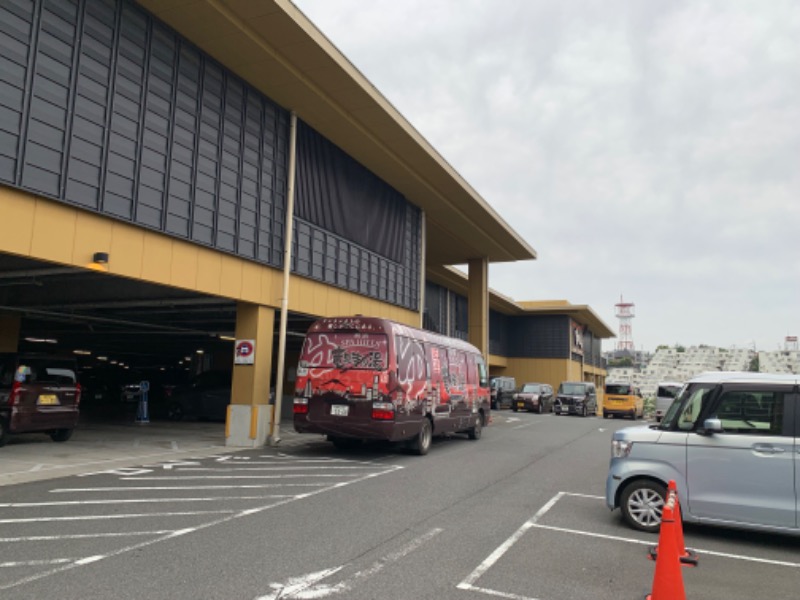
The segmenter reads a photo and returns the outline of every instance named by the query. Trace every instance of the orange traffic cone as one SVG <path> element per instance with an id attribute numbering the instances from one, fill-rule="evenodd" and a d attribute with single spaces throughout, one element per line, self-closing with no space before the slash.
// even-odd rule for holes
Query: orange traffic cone
<path id="1" fill-rule="evenodd" d="M 695 551 L 685 548 L 683 532 L 680 502 L 677 492 L 676 484 L 674 480 L 670 480 L 668 486 L 668 491 L 673 493 L 676 500 L 675 505 L 676 533 L 679 558 L 682 565 L 694 567 L 698 565 L 698 557 Z"/>
<path id="2" fill-rule="evenodd" d="M 676 484 L 674 480 L 669 480 L 668 487 L 667 498 L 674 495 L 675 501 L 675 507 L 674 514 L 676 522 L 675 533 L 676 531 L 676 541 L 681 565 L 692 567 L 697 566 L 699 560 L 696 552 L 685 547 L 682 524 L 682 520 L 679 497 L 678 497 Z M 658 546 L 654 546 L 649 549 L 648 557 L 652 560 L 656 560 L 658 550 Z"/>
<path id="3" fill-rule="evenodd" d="M 652 593 L 646 596 L 646 600 L 686 600 L 682 575 L 676 531 L 675 507 L 678 497 L 673 493 L 669 493 L 663 510 L 656 561 Z"/>

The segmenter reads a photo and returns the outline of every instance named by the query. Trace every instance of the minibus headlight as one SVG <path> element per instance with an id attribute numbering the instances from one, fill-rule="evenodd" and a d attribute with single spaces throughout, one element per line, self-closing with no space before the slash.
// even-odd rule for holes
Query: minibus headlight
<path id="1" fill-rule="evenodd" d="M 611 452 L 612 458 L 626 458 L 630 453 L 633 445 L 633 441 L 619 440 L 612 440 L 611 447 Z"/>

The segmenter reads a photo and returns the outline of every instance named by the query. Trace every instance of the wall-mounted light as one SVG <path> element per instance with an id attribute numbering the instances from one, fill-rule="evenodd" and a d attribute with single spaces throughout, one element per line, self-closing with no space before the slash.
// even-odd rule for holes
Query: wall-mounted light
<path id="1" fill-rule="evenodd" d="M 105 252 L 97 252 L 93 254 L 93 262 L 97 264 L 104 265 L 108 263 L 109 259 L 109 254 Z"/>

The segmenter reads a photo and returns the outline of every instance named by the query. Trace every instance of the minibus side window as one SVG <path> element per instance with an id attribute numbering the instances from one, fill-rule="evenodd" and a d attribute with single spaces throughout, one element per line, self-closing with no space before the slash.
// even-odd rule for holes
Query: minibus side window
<path id="1" fill-rule="evenodd" d="M 489 384 L 488 379 L 488 375 L 485 363 L 481 357 L 477 357 L 476 361 L 478 369 L 479 383 L 479 387 L 488 387 Z"/>
<path id="2" fill-rule="evenodd" d="M 450 386 L 462 388 L 466 382 L 466 355 L 461 351 L 453 349 L 448 349 L 447 353 L 448 357 L 450 380 Z"/>
<path id="3" fill-rule="evenodd" d="M 427 372 L 424 347 L 421 341 L 402 336 L 395 336 L 395 346 L 398 370 L 398 378 L 401 385 L 411 383 L 415 381 L 423 381 L 427 379 Z"/>

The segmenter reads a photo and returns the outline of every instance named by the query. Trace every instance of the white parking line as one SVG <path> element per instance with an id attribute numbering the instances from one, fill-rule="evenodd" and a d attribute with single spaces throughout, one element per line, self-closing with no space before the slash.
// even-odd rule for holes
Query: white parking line
<path id="1" fill-rule="evenodd" d="M 220 485 L 184 486 L 120 486 L 88 488 L 62 488 L 50 490 L 50 493 L 70 493 L 74 492 L 81 493 L 106 492 L 137 491 L 155 491 L 220 490 L 243 489 L 262 489 L 288 487 L 325 487 L 330 483 L 291 483 L 287 484 L 275 483 L 267 484 Z"/>
<path id="2" fill-rule="evenodd" d="M 56 541 L 82 539 L 107 538 L 138 536 L 145 536 L 162 535 L 175 532 L 172 530 L 154 530 L 152 531 L 124 532 L 86 534 L 71 534 L 43 536 L 34 536 L 14 537 L 0 538 L 0 543 L 32 542 L 37 541 Z"/>
<path id="3" fill-rule="evenodd" d="M 24 561 L 4 562 L 0 563 L 0 568 L 30 567 L 31 566 L 47 566 L 74 562 L 75 559 L 65 558 L 56 558 L 58 559 L 36 560 Z"/>
<path id="4" fill-rule="evenodd" d="M 492 553 L 466 578 L 456 586 L 460 589 L 473 589 L 472 584 L 478 579 L 490 568 L 521 538 L 523 534 L 535 524 L 541 517 L 549 511 L 564 494 L 564 492 L 559 492 L 530 519 L 526 522 Z"/>
<path id="5" fill-rule="evenodd" d="M 229 472 L 236 471 L 264 471 L 268 472 L 296 470 L 323 470 L 327 471 L 334 470 L 349 470 L 373 468 L 377 465 L 361 464 L 362 465 L 330 466 L 332 465 L 318 466 L 275 466 L 253 467 L 248 466 L 220 468 L 216 467 L 179 467 L 175 470 L 180 472 L 195 471 Z"/>
<path id="6" fill-rule="evenodd" d="M 89 563 L 124 554 L 132 551 L 223 524 L 251 515 L 259 513 L 300 500 L 388 474 L 403 468 L 399 465 L 387 465 L 383 470 L 372 473 L 362 474 L 356 478 L 329 484 L 324 487 L 286 498 L 251 509 L 243 511 L 215 511 L 225 516 L 191 527 L 165 533 L 154 538 L 136 543 L 114 550 L 103 555 L 96 555 L 77 560 L 71 563 L 60 565 L 56 565 L 51 569 L 30 575 L 14 581 L 0 585 L 0 590 L 12 589 Z M 26 522 L 39 521 L 44 519 L 27 519 Z M 126 518 L 121 515 L 114 515 L 113 518 Z M 167 515 L 178 515 L 186 513 L 168 513 Z M 140 516 L 152 517 L 157 515 L 149 514 Z M 97 518 L 109 519 L 113 517 L 105 516 Z M 215 514 L 213 511 L 205 514 Z M 224 486 L 229 488 L 235 486 Z"/>
<path id="7" fill-rule="evenodd" d="M 469 590 L 511 600 L 536 600 L 538 599 L 481 587 L 474 585 L 480 577 L 486 573 L 527 531 L 533 528 L 620 542 L 642 545 L 653 546 L 653 542 L 649 541 L 579 530 L 545 525 L 538 522 L 560 500 L 566 496 L 585 498 L 595 500 L 604 500 L 603 496 L 592 495 L 567 492 L 559 492 L 541 508 L 532 518 L 527 521 L 502 544 L 491 553 L 488 557 L 457 586 L 458 589 Z M 751 556 L 732 554 L 697 548 L 691 548 L 701 556 L 706 555 L 758 563 L 793 568 L 800 568 L 800 563 L 767 559 Z"/>
<path id="8" fill-rule="evenodd" d="M 146 476 L 124 477 L 119 478 L 124 481 L 162 480 L 160 481 L 179 480 L 214 479 L 265 479 L 298 478 L 326 478 L 359 477 L 358 473 L 349 474 L 311 473 L 306 474 L 252 475 L 232 475 L 184 476 Z"/>
<path id="9" fill-rule="evenodd" d="M 153 503 L 209 502 L 226 501 L 260 500 L 278 498 L 290 497 L 294 494 L 278 494 L 276 495 L 242 496 L 189 497 L 159 498 L 110 499 L 92 500 L 59 501 L 45 502 L 19 503 L 0 503 L 0 508 L 24 508 L 58 506 L 91 505 Z"/>
<path id="10" fill-rule="evenodd" d="M 182 516 L 196 516 L 207 515 L 230 514 L 236 513 L 241 511 L 230 510 L 205 511 L 168 512 L 162 513 L 136 513 L 105 515 L 91 515 L 56 517 L 41 517 L 10 519 L 0 519 L 0 524 L 16 524 L 25 523 L 48 522 L 83 521 L 101 520 L 143 518 Z"/>
<path id="11" fill-rule="evenodd" d="M 783 566 L 793 568 L 800 568 L 800 563 L 767 559 L 750 556 L 727 553 L 691 547 L 698 555 L 706 556 L 707 555 L 777 566 Z M 636 544 L 651 546 L 655 545 L 653 542 L 615 536 L 565 528 L 537 524 L 533 527 L 554 531 L 571 534 Z"/>

